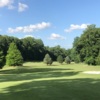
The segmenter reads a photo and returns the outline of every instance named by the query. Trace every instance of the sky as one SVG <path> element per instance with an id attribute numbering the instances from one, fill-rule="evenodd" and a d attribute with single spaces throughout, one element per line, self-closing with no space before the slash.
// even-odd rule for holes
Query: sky
<path id="1" fill-rule="evenodd" d="M 59 45 L 62 47 L 67 49 L 72 48 L 72 45 L 75 37 L 80 36 L 87 27 L 87 26 L 91 24 L 95 24 L 97 26 L 95 27 L 100 27 L 100 0 L 0 0 L 0 34 L 3 35 L 13 36 L 19 38 L 19 39 L 27 37 L 33 37 L 37 39 L 41 39 L 46 47 L 47 46 L 53 47 L 57 45 Z"/>

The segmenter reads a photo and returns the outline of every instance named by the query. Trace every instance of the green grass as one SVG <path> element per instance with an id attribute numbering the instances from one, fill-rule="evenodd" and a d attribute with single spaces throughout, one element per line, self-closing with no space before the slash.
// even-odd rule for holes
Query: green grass
<path id="1" fill-rule="evenodd" d="M 54 62 L 52 66 L 46 66 L 44 63 L 40 62 L 39 63 L 35 62 L 26 62 L 28 63 L 24 63 L 24 65 L 20 67 L 4 67 L 4 69 L 0 70 L 0 100 L 99 100 L 100 98 L 100 75 L 89 74 L 85 74 L 82 72 L 87 71 L 100 71 L 100 66 L 90 66 L 83 64 L 75 64 L 73 63 L 69 65 L 64 64 L 62 65 L 56 62 Z"/>

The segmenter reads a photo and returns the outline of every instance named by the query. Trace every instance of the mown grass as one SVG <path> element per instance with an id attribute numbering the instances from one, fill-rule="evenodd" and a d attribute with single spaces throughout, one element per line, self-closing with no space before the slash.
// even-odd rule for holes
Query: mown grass
<path id="1" fill-rule="evenodd" d="M 62 65 L 56 62 L 54 62 L 52 66 L 48 66 L 41 62 L 25 62 L 23 66 L 17 67 L 5 67 L 4 69 L 0 70 L 0 100 L 99 100 L 100 98 L 100 75 L 90 74 L 85 74 L 82 72 L 87 71 L 100 71 L 100 66 L 90 66 L 83 64 L 77 64 L 73 63 L 69 65 L 63 64 Z"/>

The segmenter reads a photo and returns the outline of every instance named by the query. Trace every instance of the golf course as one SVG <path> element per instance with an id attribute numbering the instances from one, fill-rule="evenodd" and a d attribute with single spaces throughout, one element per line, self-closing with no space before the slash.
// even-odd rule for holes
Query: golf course
<path id="1" fill-rule="evenodd" d="M 27 62 L 22 65 L 24 66 L 14 67 L 10 67 L 6 66 L 2 69 L 0 71 L 0 100 L 99 100 L 100 98 L 100 74 L 96 72 L 100 72 L 100 66 L 89 66 L 86 64 L 81 63 L 77 64 L 73 63 L 69 64 L 62 63 L 64 64 L 60 64 L 57 62 L 53 62 L 53 63 L 50 67 L 48 64 L 48 66 L 42 62 Z M 89 72 L 87 71 L 91 71 L 91 73 L 85 73 L 85 72 Z M 93 74 L 92 72 L 96 71 Z"/>
<path id="2" fill-rule="evenodd" d="M 0 0 L 0 100 L 100 100 L 100 21 L 100 0 Z"/>

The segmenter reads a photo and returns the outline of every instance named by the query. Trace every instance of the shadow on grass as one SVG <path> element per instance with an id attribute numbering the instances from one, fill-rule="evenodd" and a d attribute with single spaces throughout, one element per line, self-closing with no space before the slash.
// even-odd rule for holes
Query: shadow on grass
<path id="1" fill-rule="evenodd" d="M 71 70 L 73 69 L 69 69 L 65 68 L 67 69 L 57 68 L 28 68 L 24 67 L 26 68 L 22 67 L 21 68 L 19 67 L 20 68 L 17 67 L 16 69 L 12 69 L 4 70 L 0 70 L 0 74 L 17 74 L 28 73 L 32 73 L 43 72 L 47 72 L 56 71 L 61 70 L 59 71 L 64 70 Z"/>
<path id="2" fill-rule="evenodd" d="M 100 79 L 96 80 L 95 79 L 91 79 L 85 78 L 87 79 L 65 79 L 45 80 L 36 81 L 28 82 L 14 86 L 9 87 L 4 89 L 4 93 L 0 93 L 0 100 L 99 100 L 100 98 Z"/>
<path id="3" fill-rule="evenodd" d="M 0 74 L 1 74 L 0 77 L 0 82 L 17 81 L 30 80 L 46 78 L 60 77 L 64 77 L 65 75 L 65 77 L 69 76 L 67 77 L 71 76 L 76 75 L 80 73 L 80 71 L 78 71 L 76 72 L 71 69 L 65 69 L 55 68 L 57 69 L 53 68 L 36 68 L 32 69 L 17 69 L 11 70 L 1 71 Z"/>

